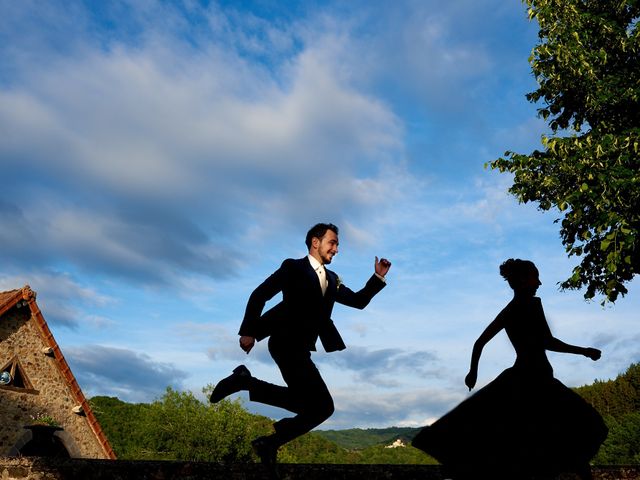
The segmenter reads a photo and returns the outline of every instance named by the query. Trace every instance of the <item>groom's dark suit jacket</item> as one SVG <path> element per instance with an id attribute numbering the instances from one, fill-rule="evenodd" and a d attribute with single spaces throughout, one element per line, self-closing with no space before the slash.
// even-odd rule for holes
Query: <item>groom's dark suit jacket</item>
<path id="1" fill-rule="evenodd" d="M 252 336 L 259 341 L 269 336 L 276 340 L 298 345 L 313 352 L 319 336 L 326 352 L 330 352 L 345 349 L 345 345 L 331 318 L 332 310 L 335 302 L 359 309 L 365 308 L 373 297 L 385 286 L 385 282 L 374 274 L 362 289 L 356 292 L 343 285 L 335 273 L 326 269 L 328 284 L 327 290 L 323 296 L 317 274 L 310 263 L 308 257 L 300 259 L 286 259 L 279 268 L 255 289 L 249 298 L 239 335 Z M 262 315 L 265 304 L 279 292 L 283 295 L 282 301 Z"/>

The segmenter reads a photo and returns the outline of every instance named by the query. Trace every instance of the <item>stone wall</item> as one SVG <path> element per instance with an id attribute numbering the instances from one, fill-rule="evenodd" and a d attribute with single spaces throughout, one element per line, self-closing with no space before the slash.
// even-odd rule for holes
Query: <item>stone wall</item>
<path id="1" fill-rule="evenodd" d="M 120 461 L 114 460 L 67 459 L 28 457 L 14 458 L 0 457 L 0 480 L 180 480 L 265 480 L 269 478 L 261 464 L 237 464 L 225 465 L 201 462 Z M 447 478 L 440 466 L 420 465 L 314 465 L 283 464 L 278 466 L 282 480 L 444 480 Z M 593 467 L 593 480 L 630 480 L 640 479 L 640 465 L 630 466 Z M 560 480 L 571 480 L 574 476 L 563 476 Z"/>
<path id="2" fill-rule="evenodd" d="M 15 455 L 19 449 L 31 439 L 31 433 L 23 427 L 33 422 L 33 417 L 39 415 L 48 415 L 57 420 L 63 430 L 57 434 L 71 455 L 75 457 L 106 458 L 104 451 L 84 416 L 72 412 L 78 402 L 61 372 L 55 358 L 42 350 L 47 346 L 37 324 L 33 321 L 29 307 L 18 308 L 13 307 L 0 317 L 0 368 L 17 355 L 23 371 L 33 388 L 26 389 L 0 385 L 0 455 Z"/>

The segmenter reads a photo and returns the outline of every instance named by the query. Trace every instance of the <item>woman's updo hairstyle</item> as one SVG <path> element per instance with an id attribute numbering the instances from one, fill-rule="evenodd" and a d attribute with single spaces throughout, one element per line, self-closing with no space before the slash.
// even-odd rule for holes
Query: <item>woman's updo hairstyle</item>
<path id="1" fill-rule="evenodd" d="M 499 271 L 501 276 L 508 282 L 511 288 L 515 288 L 519 287 L 522 281 L 530 272 L 535 271 L 536 268 L 534 263 L 528 260 L 514 259 L 508 259 L 500 265 Z"/>

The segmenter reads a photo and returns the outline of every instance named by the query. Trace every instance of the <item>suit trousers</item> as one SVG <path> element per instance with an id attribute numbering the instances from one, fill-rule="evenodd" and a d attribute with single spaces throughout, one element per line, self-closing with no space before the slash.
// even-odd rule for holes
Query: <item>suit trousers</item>
<path id="1" fill-rule="evenodd" d="M 276 385 L 254 378 L 250 384 L 249 391 L 250 400 L 284 409 L 297 414 L 293 417 L 282 419 L 274 423 L 275 433 L 271 438 L 276 444 L 281 445 L 313 429 L 331 416 L 334 411 L 333 400 L 321 375 L 311 358 L 311 353 L 303 347 L 297 347 L 294 341 L 278 339 L 272 336 L 269 340 L 269 352 L 279 368 L 283 378 L 287 386 Z"/>

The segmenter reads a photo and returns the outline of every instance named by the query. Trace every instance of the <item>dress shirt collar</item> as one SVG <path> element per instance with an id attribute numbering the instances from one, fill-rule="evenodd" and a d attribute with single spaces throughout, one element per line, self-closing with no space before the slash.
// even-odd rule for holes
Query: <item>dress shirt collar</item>
<path id="1" fill-rule="evenodd" d="M 319 262 L 316 258 L 309 254 L 307 257 L 313 269 L 317 271 L 318 269 L 319 268 L 323 266 L 323 264 Z"/>

